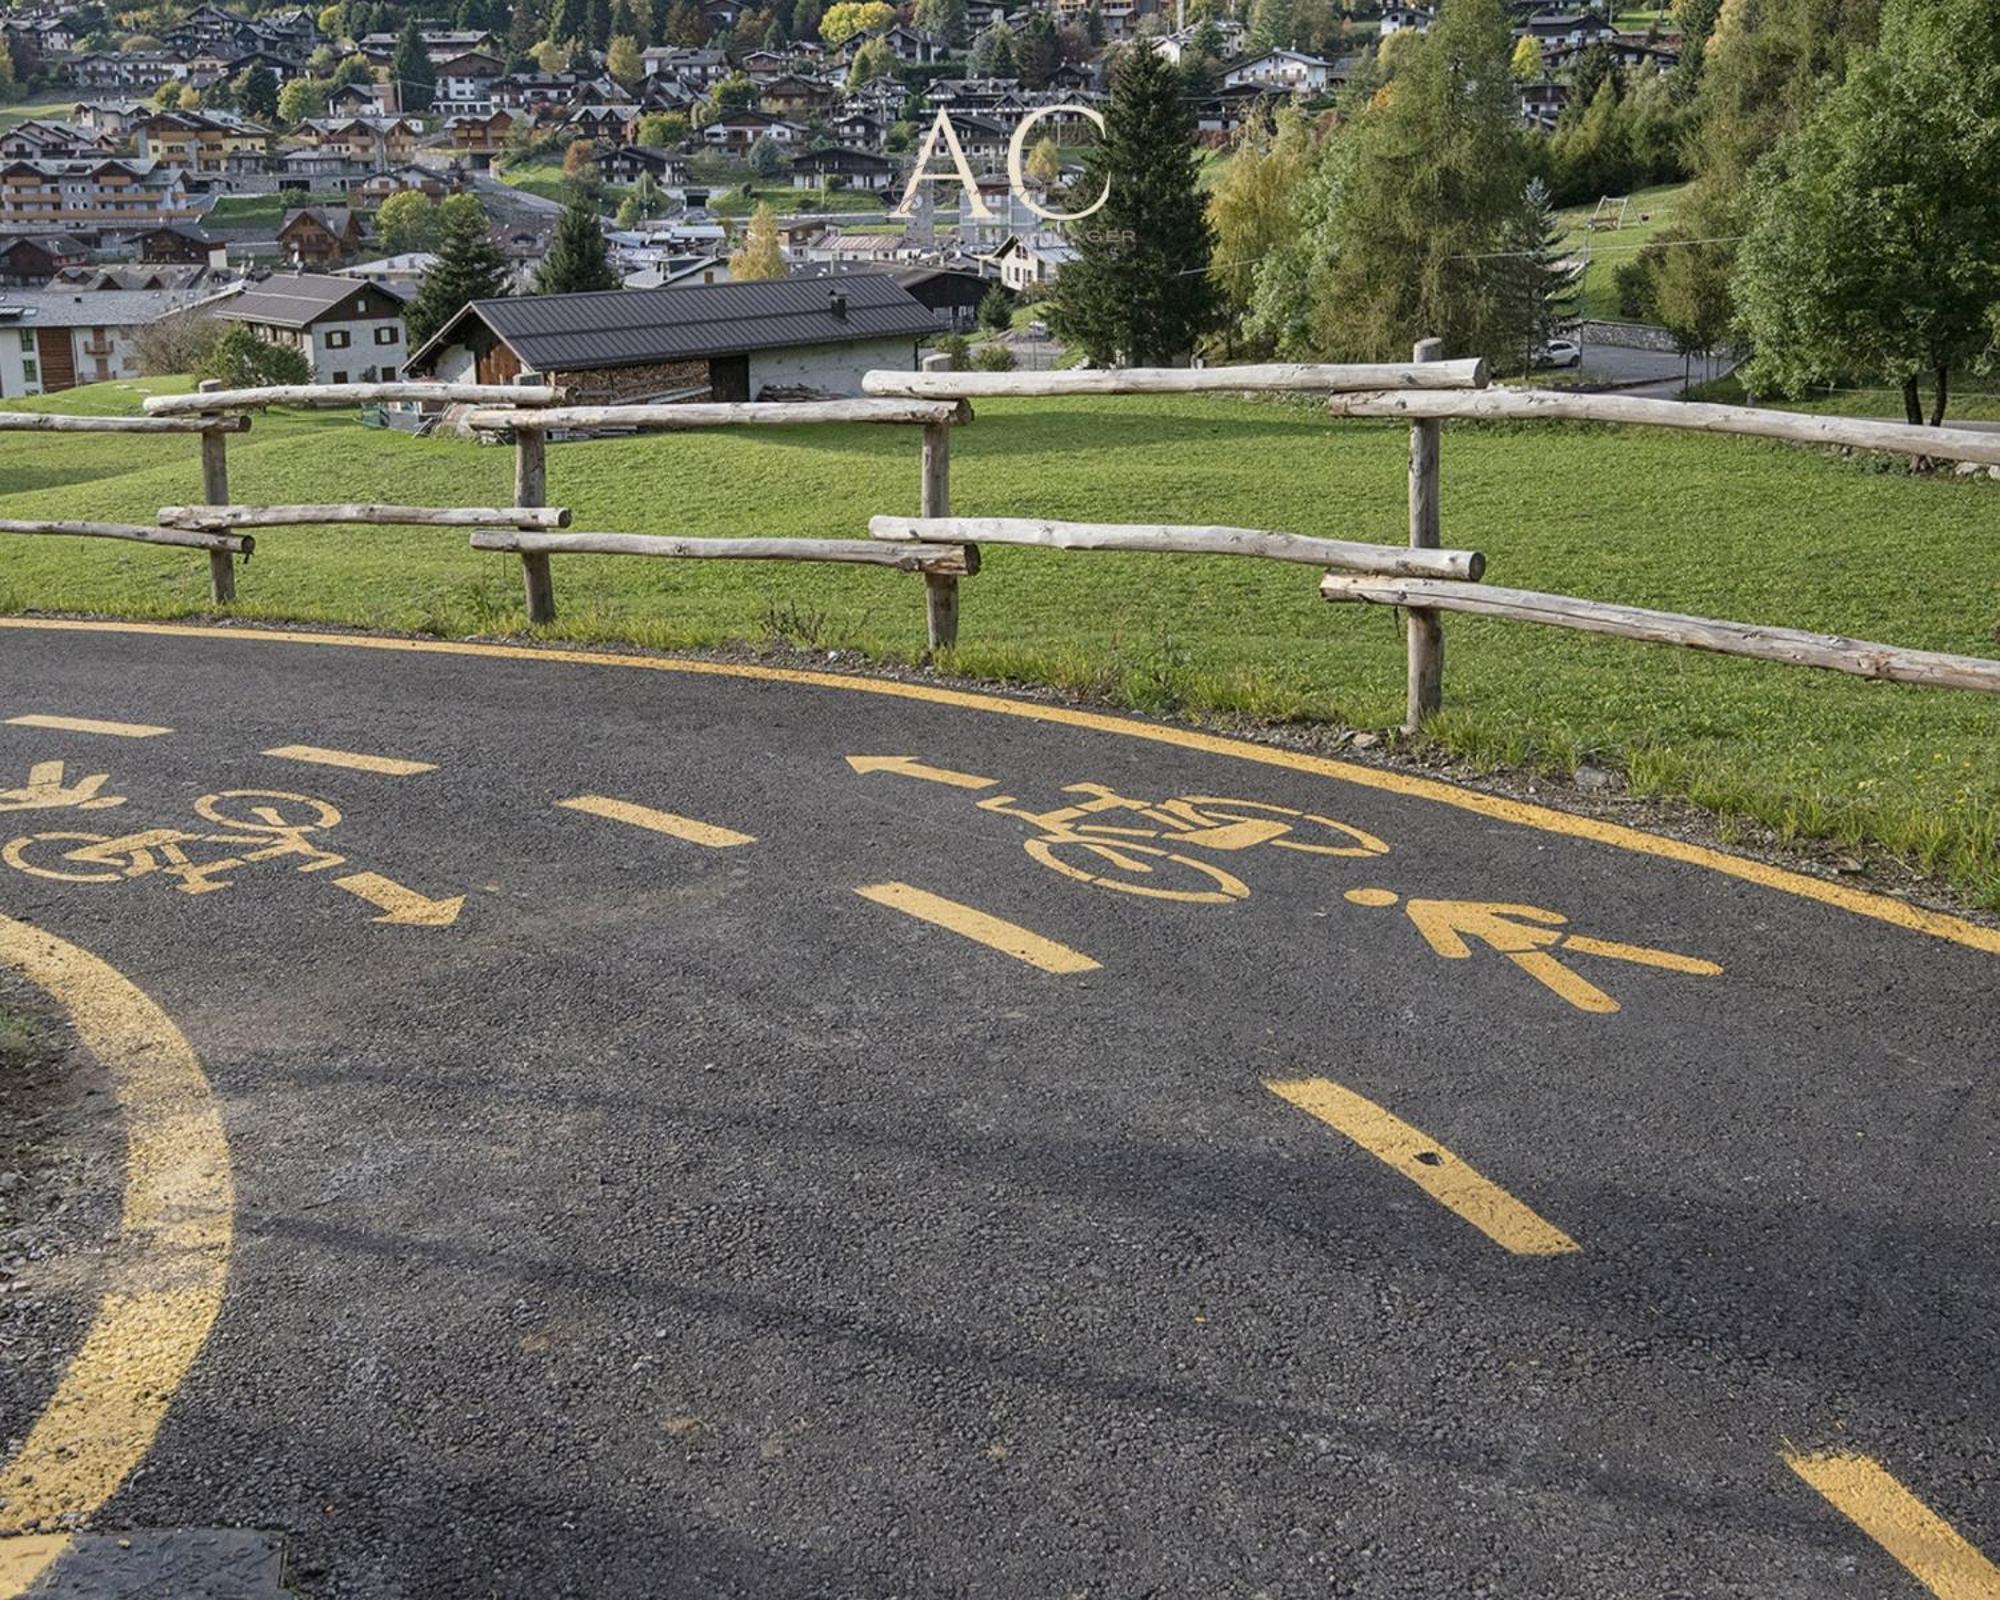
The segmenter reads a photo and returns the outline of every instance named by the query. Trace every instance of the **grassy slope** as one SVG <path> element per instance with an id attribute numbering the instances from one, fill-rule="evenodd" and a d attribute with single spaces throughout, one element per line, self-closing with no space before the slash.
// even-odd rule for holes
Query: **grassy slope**
<path id="1" fill-rule="evenodd" d="M 1587 429 L 1454 428 L 1444 446 L 1446 541 L 1484 548 L 1494 582 L 1991 656 L 2000 615 L 2000 485 L 1907 475 L 1751 441 Z M 1474 759 L 1566 765 L 1586 756 L 1626 765 L 1639 789 L 1671 792 L 1799 834 L 1889 844 L 2000 906 L 2000 705 L 1985 697 L 1886 685 L 1559 632 L 1452 618 L 1443 741 Z M 1319 603 L 1310 570 L 1261 562 L 1000 550 L 966 586 L 960 670 L 1103 690 L 1147 709 L 1227 709 L 1388 725 L 1402 706 L 1402 647 L 1392 614 Z M 962 512 L 1097 519 L 1215 520 L 1357 537 L 1396 538 L 1404 518 L 1406 434 L 1391 425 L 1330 422 L 1303 408 L 1217 399 L 987 402 L 954 447 L 954 506 Z M 870 512 L 916 507 L 916 441 L 899 429 L 851 429 L 601 441 L 553 451 L 549 493 L 581 526 L 711 534 L 859 535 Z M 921 648 L 919 587 L 900 574 L 771 565 L 569 559 L 557 561 L 558 636 L 671 646 L 772 635 L 910 658 Z M 240 586 L 243 613 L 458 634 L 520 627 L 519 577 L 511 558 L 474 555 L 448 530 L 275 530 L 265 533 Z M 233 489 L 241 500 L 505 503 L 509 451 L 360 430 L 345 416 L 272 414 L 230 445 Z M 13 435 L 0 444 L 0 515 L 146 519 L 199 490 L 190 440 Z M 0 569 L 0 607 L 173 616 L 204 610 L 206 563 L 183 555 L 88 541 L 12 540 Z M 144 386 L 115 384 L 58 397 L 68 408 L 129 409 Z"/>
<path id="2" fill-rule="evenodd" d="M 1614 275 L 1616 268 L 1633 259 L 1644 245 L 1675 221 L 1678 202 L 1687 184 L 1656 187 L 1633 192 L 1624 228 L 1587 230 L 1585 224 L 1595 209 L 1595 203 L 1563 211 L 1560 216 L 1566 225 L 1565 246 L 1578 253 L 1588 241 L 1591 256 L 1581 285 L 1580 310 L 1585 317 L 1624 321 L 1618 306 Z"/>
<path id="3" fill-rule="evenodd" d="M 303 194 L 292 192 L 267 193 L 218 197 L 205 215 L 205 220 L 215 225 L 237 227 L 264 226 L 276 230 L 290 212 L 309 206 L 345 206 L 349 197 L 339 193 Z"/>

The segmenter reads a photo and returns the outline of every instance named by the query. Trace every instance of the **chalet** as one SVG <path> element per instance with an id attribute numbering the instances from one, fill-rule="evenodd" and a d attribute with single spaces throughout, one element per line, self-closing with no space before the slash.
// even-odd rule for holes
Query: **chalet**
<path id="1" fill-rule="evenodd" d="M 358 254 L 363 238 L 362 223 L 353 211 L 344 207 L 310 207 L 288 213 L 276 236 L 284 257 L 299 266 L 324 266 L 342 263 Z"/>
<path id="2" fill-rule="evenodd" d="M 784 117 L 797 118 L 823 113 L 834 108 L 840 96 L 833 85 L 824 81 L 787 74 L 765 81 L 759 88 L 759 104 L 762 109 Z"/>
<path id="3" fill-rule="evenodd" d="M 8 395 L 57 392 L 82 384 L 136 376 L 139 371 L 138 339 L 144 329 L 171 316 L 197 309 L 219 308 L 234 288 L 219 296 L 136 290 L 85 292 L 42 290 L 9 292 L 0 303 L 0 391 Z"/>
<path id="4" fill-rule="evenodd" d="M 857 274 L 834 281 L 793 280 L 490 300 L 471 303 L 410 358 L 411 372 L 446 380 L 509 383 L 528 372 L 577 389 L 584 400 L 595 403 L 658 396 L 725 401 L 749 400 L 770 389 L 858 395 L 862 374 L 874 368 L 914 370 L 919 343 L 938 329 L 934 312 L 885 275 Z"/>
<path id="5" fill-rule="evenodd" d="M 270 131 L 229 113 L 171 111 L 158 113 L 137 124 L 139 154 L 202 175 L 259 171 L 264 169 Z"/>
<path id="6" fill-rule="evenodd" d="M 642 53 L 643 70 L 647 77 L 664 77 L 677 80 L 695 90 L 703 91 L 729 75 L 731 65 L 720 50 L 665 46 L 646 49 Z"/>
<path id="7" fill-rule="evenodd" d="M 165 82 L 185 79 L 189 72 L 183 57 L 164 51 L 134 51 L 130 52 L 89 52 L 72 58 L 68 65 L 69 82 L 80 90 L 132 91 L 149 96 Z"/>
<path id="8" fill-rule="evenodd" d="M 1596 41 L 1616 37 L 1616 29 L 1602 14 L 1586 11 L 1543 11 L 1530 16 L 1519 31 L 1536 42 L 1546 53 L 1554 46 L 1580 47 Z"/>
<path id="9" fill-rule="evenodd" d="M 927 266 L 899 269 L 891 274 L 895 281 L 922 304 L 931 309 L 942 326 L 957 331 L 969 331 L 976 325 L 978 308 L 992 287 L 992 280 L 974 272 Z"/>
<path id="10" fill-rule="evenodd" d="M 760 138 L 767 136 L 780 146 L 801 143 L 807 135 L 803 125 L 761 111 L 747 110 L 733 113 L 718 118 L 701 129 L 701 136 L 706 143 L 737 151 L 746 150 Z"/>
<path id="11" fill-rule="evenodd" d="M 92 257 L 89 249 L 78 240 L 59 234 L 17 235 L 0 241 L 0 284 L 11 286 L 38 286 L 48 283 L 66 268 L 87 265 Z"/>
<path id="12" fill-rule="evenodd" d="M 1435 10 L 1417 6 L 1391 5 L 1383 9 L 1380 19 L 1378 32 L 1380 37 L 1386 37 L 1400 31 L 1427 33 L 1435 20 Z"/>
<path id="13" fill-rule="evenodd" d="M 688 171 L 687 160 L 676 152 L 667 149 L 626 144 L 617 147 L 601 157 L 599 162 L 600 172 L 606 181 L 622 185 L 635 183 L 642 174 L 650 175 L 655 182 L 663 187 L 678 187 L 686 182 Z"/>
<path id="14" fill-rule="evenodd" d="M 107 136 L 80 125 L 29 117 L 0 135 L 0 159 L 78 159 L 113 153 L 115 143 Z"/>
<path id="15" fill-rule="evenodd" d="M 1289 49 L 1274 49 L 1230 66 L 1222 81 L 1226 87 L 1249 86 L 1288 93 L 1295 96 L 1319 96 L 1338 88 L 1345 80 L 1345 73 L 1338 73 L 1334 63 L 1320 57 Z"/>
<path id="16" fill-rule="evenodd" d="M 899 63 L 914 65 L 928 65 L 949 60 L 953 52 L 945 39 L 939 35 L 898 22 L 878 35 L 886 41 Z M 842 53 L 850 59 L 863 44 L 877 35 L 857 35 L 842 46 Z"/>
<path id="17" fill-rule="evenodd" d="M 610 144 L 622 143 L 628 139 L 630 129 L 636 120 L 626 106 L 586 103 L 575 106 L 561 124 L 563 134 L 568 139 Z"/>
<path id="18" fill-rule="evenodd" d="M 199 226 L 188 224 L 166 224 L 134 234 L 128 241 L 137 248 L 139 262 L 146 264 L 212 264 L 225 247 L 221 242 L 213 239 Z"/>
<path id="19" fill-rule="evenodd" d="M 1019 294 L 1032 294 L 1053 283 L 1063 266 L 1075 258 L 1075 248 L 1059 235 L 1038 234 L 1012 237 L 988 258 L 1002 283 Z"/>
<path id="20" fill-rule="evenodd" d="M 456 115 L 445 118 L 443 128 L 453 149 L 466 155 L 490 157 L 504 150 L 508 136 L 517 124 L 517 117 L 507 110 L 496 108 L 482 115 Z"/>
<path id="21" fill-rule="evenodd" d="M 390 86 L 371 80 L 364 82 L 352 82 L 334 90 L 327 98 L 328 118 L 337 119 L 386 116 L 390 114 L 391 100 Z"/>
<path id="22" fill-rule="evenodd" d="M 262 339 L 301 350 L 313 368 L 313 381 L 323 383 L 390 381 L 401 375 L 404 355 L 403 300 L 385 286 L 352 277 L 301 273 L 277 274 L 218 307 L 219 316 L 247 326 Z"/>
<path id="23" fill-rule="evenodd" d="M 101 100 L 97 101 L 78 101 L 71 109 L 69 121 L 97 135 L 117 139 L 124 139 L 138 123 L 154 114 L 156 109 L 149 102 L 134 100 Z"/>
<path id="24" fill-rule="evenodd" d="M 494 108 L 494 86 L 503 75 L 504 63 L 499 56 L 471 50 L 438 64 L 434 113 L 441 115 L 485 115 Z"/>
<path id="25" fill-rule="evenodd" d="M 792 187 L 799 189 L 824 188 L 846 188 L 886 194 L 893 188 L 899 164 L 894 158 L 864 150 L 827 146 L 801 152 L 793 158 L 790 169 Z"/>
<path id="26" fill-rule="evenodd" d="M 791 67 L 791 57 L 785 52 L 766 49 L 760 49 L 747 52 L 738 62 L 738 68 L 754 81 L 765 81 L 787 74 Z"/>
<path id="27" fill-rule="evenodd" d="M 732 282 L 727 257 L 701 254 L 697 255 L 666 257 L 655 264 L 626 274 L 621 281 L 626 290 L 710 286 Z"/>
<path id="28" fill-rule="evenodd" d="M 1557 79 L 1520 84 L 1520 99 L 1522 122 L 1526 126 L 1552 132 L 1568 99 L 1568 85 Z"/>
<path id="29" fill-rule="evenodd" d="M 349 196 L 375 207 L 393 194 L 408 191 L 420 192 L 436 202 L 452 193 L 461 175 L 457 168 L 445 170 L 418 164 L 408 165 L 372 173 L 350 188 Z"/>
<path id="30" fill-rule="evenodd" d="M 299 125 L 298 134 L 307 147 L 379 167 L 413 161 L 425 132 L 421 118 L 401 116 L 357 116 L 353 117 L 308 119 Z"/>

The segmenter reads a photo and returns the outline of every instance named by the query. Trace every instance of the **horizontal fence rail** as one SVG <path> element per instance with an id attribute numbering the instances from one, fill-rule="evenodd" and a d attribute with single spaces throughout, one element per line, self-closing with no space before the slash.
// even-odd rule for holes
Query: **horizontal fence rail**
<path id="1" fill-rule="evenodd" d="M 520 412 L 497 409 L 474 410 L 463 419 L 466 427 L 482 431 L 543 432 L 611 428 L 645 431 L 687 431 L 729 426 L 798 426 L 846 423 L 905 425 L 956 425 L 971 421 L 970 407 L 949 403 L 915 403 L 867 398 L 803 402 L 737 402 L 579 406 Z"/>
<path id="2" fill-rule="evenodd" d="M 479 405 L 550 406 L 570 397 L 571 390 L 545 385 L 497 385 L 395 381 L 371 383 L 291 385 L 233 389 L 204 389 L 191 394 L 148 397 L 142 405 L 148 415 L 167 416 L 218 410 L 259 409 L 277 405 L 330 408 L 402 401 Z"/>
<path id="3" fill-rule="evenodd" d="M 366 504 L 286 505 L 171 505 L 158 510 L 158 522 L 163 526 L 209 528 L 356 524 L 360 525 L 482 527 L 499 524 L 545 529 L 567 527 L 572 516 L 568 508 L 539 506 L 495 507 L 439 507 Z"/>
<path id="4" fill-rule="evenodd" d="M 199 549 L 213 553 L 250 555 L 254 548 L 254 538 L 249 535 L 234 536 L 201 531 L 88 521 L 40 521 L 0 520 L 0 533 L 81 537 L 123 540 L 160 546 Z"/>
<path id="5" fill-rule="evenodd" d="M 479 550 L 547 555 L 568 553 L 640 556 L 683 559 L 802 560 L 879 566 L 908 572 L 967 577 L 980 570 L 977 548 L 947 543 L 899 546 L 862 540 L 799 538 L 724 538 L 664 536 L 606 532 L 543 533 L 485 528 L 472 534 L 471 547 Z"/>
<path id="6" fill-rule="evenodd" d="M 1329 601 L 1370 603 L 1448 611 L 1540 624 L 1840 672 L 1865 678 L 2000 693 L 2000 660 L 1932 652 L 1777 627 L 1732 622 L 1538 592 L 1426 579 L 1396 579 L 1330 574 L 1322 580 L 1322 595 Z"/>
<path id="7" fill-rule="evenodd" d="M 1333 396 L 1327 403 L 1331 415 L 1429 421 L 1456 420 L 1578 421 L 1651 426 L 1892 453 L 2000 466 L 2000 433 L 1928 427 L 1884 420 L 1828 417 L 1766 409 L 1605 394 L 1566 394 L 1543 390 L 1491 389 L 1474 394 L 1403 392 L 1356 393 Z"/>
<path id="8" fill-rule="evenodd" d="M 1128 368 L 1055 370 L 1040 372 L 905 372 L 878 370 L 864 374 L 863 389 L 867 395 L 922 399 L 1272 392 L 1340 393 L 1385 390 L 1480 390 L 1487 384 L 1486 363 L 1476 359 L 1400 364 L 1269 364 L 1203 368 Z"/>
<path id="9" fill-rule="evenodd" d="M 77 433 L 165 434 L 240 433 L 250 430 L 251 418 L 242 415 L 210 418 L 191 417 L 90 416 L 53 413 L 0 413 L 0 432 L 22 431 Z"/>
<path id="10" fill-rule="evenodd" d="M 1421 549 L 1224 526 L 1145 524 L 1094 524 L 1025 519 L 972 517 L 915 518 L 876 516 L 868 522 L 871 538 L 889 541 L 957 540 L 1062 549 L 1256 557 L 1351 572 L 1475 580 L 1484 572 L 1485 557 L 1477 551 Z"/>

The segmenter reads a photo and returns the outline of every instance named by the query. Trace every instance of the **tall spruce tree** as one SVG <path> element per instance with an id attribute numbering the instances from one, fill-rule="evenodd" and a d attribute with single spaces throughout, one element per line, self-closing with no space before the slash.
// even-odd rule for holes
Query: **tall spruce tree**
<path id="1" fill-rule="evenodd" d="M 410 349 L 421 346 L 471 301 L 504 297 L 508 292 L 508 271 L 504 257 L 489 235 L 487 215 L 475 196 L 457 194 L 439 206 L 439 235 L 434 263 L 424 277 L 418 294 L 404 314 Z"/>
<path id="2" fill-rule="evenodd" d="M 1083 174 L 1071 187 L 1069 210 L 1079 210 L 1104 193 L 1105 205 L 1069 230 L 1076 256 L 1059 274 L 1049 321 L 1063 337 L 1080 345 L 1097 364 L 1166 365 L 1185 361 L 1219 317 L 1219 293 L 1209 274 L 1213 237 L 1197 187 L 1198 155 L 1192 111 L 1181 95 L 1178 73 L 1155 50 L 1139 48 L 1125 52 L 1114 72 L 1103 139 L 1085 156 Z"/>
<path id="3" fill-rule="evenodd" d="M 398 103 L 405 112 L 421 113 L 429 110 L 435 98 L 436 71 L 422 40 L 414 15 L 405 25 L 399 37 L 391 59 L 391 72 L 399 97 Z"/>
<path id="4" fill-rule="evenodd" d="M 568 204 L 559 222 L 549 251 L 535 274 L 535 288 L 538 295 L 614 290 L 620 288 L 620 279 L 611 265 L 599 215 L 588 195 L 578 194 Z"/>

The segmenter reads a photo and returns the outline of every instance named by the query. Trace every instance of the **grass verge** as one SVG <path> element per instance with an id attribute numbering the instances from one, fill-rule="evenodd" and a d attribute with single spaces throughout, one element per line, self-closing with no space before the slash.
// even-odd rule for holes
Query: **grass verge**
<path id="1" fill-rule="evenodd" d="M 1554 425 L 1454 425 L 1442 451 L 1446 542 L 1484 549 L 1492 582 L 1969 654 L 2000 655 L 2000 483 L 1911 476 L 1899 466 L 1735 439 Z M 1445 711 L 1430 737 L 1472 763 L 1567 772 L 1583 761 L 1623 769 L 1636 793 L 1678 797 L 1791 838 L 1887 849 L 2000 909 L 2000 701 L 1510 624 L 1451 618 Z M 1401 714 L 1403 648 L 1393 613 L 1321 603 L 1312 570 L 1268 562 L 994 549 L 964 591 L 959 673 L 1082 690 L 1144 711 L 1387 726 Z M 1396 541 L 1405 522 L 1405 429 L 1330 420 L 1308 406 L 1178 398 L 987 402 L 954 444 L 953 505 L 962 512 L 1092 520 L 1216 522 Z M 576 526 L 708 535 L 861 535 L 871 512 L 917 511 L 917 440 L 903 429 L 855 428 L 699 434 L 558 445 L 550 454 L 550 501 L 572 507 Z M 547 637 L 668 649 L 778 639 L 907 663 L 922 652 L 921 586 L 903 574 L 801 566 L 567 558 L 554 562 L 560 617 Z M 523 628 L 518 566 L 444 529 L 270 529 L 239 582 L 240 614 L 459 636 Z M 228 445 L 233 490 L 243 501 L 507 502 L 512 454 L 504 449 L 363 430 L 343 414 L 274 412 Z M 20 435 L 0 440 L 0 516 L 150 521 L 157 506 L 198 497 L 199 467 L 191 439 Z M 104 542 L 10 539 L 0 571 L 0 610 L 86 611 L 166 618 L 206 611 L 206 564 L 197 556 Z M 131 410 L 159 381 L 98 386 L 35 403 L 62 410 Z"/>

